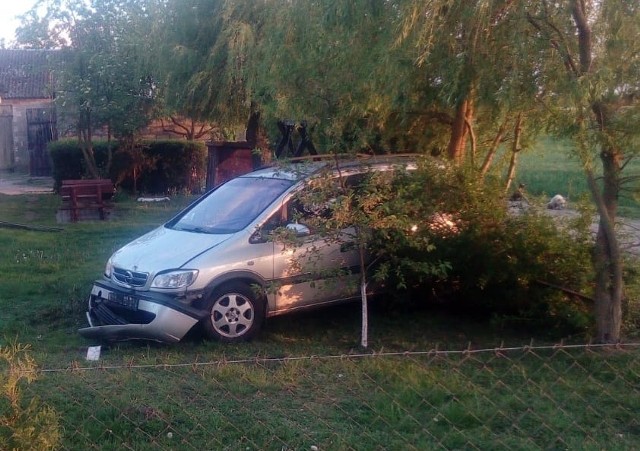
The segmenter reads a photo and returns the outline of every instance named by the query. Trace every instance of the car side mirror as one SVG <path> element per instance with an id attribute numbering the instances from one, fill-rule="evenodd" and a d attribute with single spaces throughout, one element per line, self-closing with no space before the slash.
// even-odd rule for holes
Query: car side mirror
<path id="1" fill-rule="evenodd" d="M 249 241 L 250 244 L 258 244 L 263 243 L 267 241 L 260 230 L 257 230 L 250 236 Z"/>
<path id="2" fill-rule="evenodd" d="M 293 231 L 297 237 L 302 237 L 311 235 L 311 233 L 310 229 L 306 225 L 297 223 L 290 223 L 286 225 L 286 229 Z"/>

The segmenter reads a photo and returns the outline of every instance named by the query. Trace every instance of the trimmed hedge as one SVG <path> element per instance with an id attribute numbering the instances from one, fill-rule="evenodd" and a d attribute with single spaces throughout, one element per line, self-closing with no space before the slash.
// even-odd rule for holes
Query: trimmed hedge
<path id="1" fill-rule="evenodd" d="M 52 175 L 54 179 L 54 189 L 58 191 L 63 180 L 68 180 L 90 178 L 86 166 L 80 146 L 77 140 L 65 139 L 63 140 L 53 141 L 48 144 L 48 151 L 50 155 L 52 163 Z M 94 142 L 94 152 L 97 164 L 104 172 L 107 161 L 108 149 L 109 143 L 102 141 Z M 117 142 L 111 142 L 112 150 L 117 148 Z"/>
<path id="2" fill-rule="evenodd" d="M 199 192 L 204 184 L 202 183 L 206 176 L 206 157 L 207 153 L 205 143 L 189 141 L 154 141 L 148 143 L 144 151 L 147 157 L 151 159 L 153 163 L 150 169 L 141 173 L 138 183 L 138 189 L 151 193 L 167 193 L 175 191 Z"/>
<path id="3" fill-rule="evenodd" d="M 206 146 L 202 143 L 196 142 L 168 140 L 166 141 L 144 141 L 134 148 L 125 148 L 116 142 L 95 141 L 93 145 L 96 161 L 102 173 L 107 174 L 108 149 L 110 145 L 113 153 L 111 166 L 107 176 L 119 187 L 128 191 L 133 191 L 135 186 L 137 191 L 153 194 L 164 194 L 179 191 L 199 192 L 206 174 Z M 63 180 L 90 178 L 79 143 L 75 140 L 61 140 L 50 143 L 48 147 L 53 166 L 54 189 L 59 189 Z"/>

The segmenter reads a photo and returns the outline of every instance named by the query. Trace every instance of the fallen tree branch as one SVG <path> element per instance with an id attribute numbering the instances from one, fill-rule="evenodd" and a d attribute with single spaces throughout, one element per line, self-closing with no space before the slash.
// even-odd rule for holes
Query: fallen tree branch
<path id="1" fill-rule="evenodd" d="M 546 282 L 539 280 L 534 281 L 540 285 L 555 289 L 579 298 L 584 301 L 588 301 L 594 303 L 595 301 L 594 299 L 581 293 L 572 290 L 564 287 Z"/>
<path id="2" fill-rule="evenodd" d="M 0 228 L 5 228 L 27 230 L 33 231 L 52 232 L 59 232 L 64 230 L 62 228 L 34 225 L 30 225 L 0 221 Z"/>

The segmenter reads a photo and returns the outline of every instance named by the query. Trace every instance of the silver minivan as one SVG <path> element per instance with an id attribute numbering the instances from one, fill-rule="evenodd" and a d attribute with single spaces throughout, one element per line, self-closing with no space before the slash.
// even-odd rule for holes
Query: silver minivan
<path id="1" fill-rule="evenodd" d="M 284 168 L 274 167 L 258 170 L 232 179 L 204 195 L 165 224 L 133 241 L 114 253 L 108 261 L 102 278 L 94 282 L 89 298 L 87 316 L 89 326 L 78 330 L 81 335 L 93 339 L 115 340 L 139 338 L 169 342 L 179 342 L 196 324 L 201 324 L 207 337 L 228 342 L 248 340 L 259 331 L 265 318 L 299 310 L 343 301 L 359 296 L 358 284 L 348 278 L 357 279 L 359 270 L 359 255 L 356 247 L 347 245 L 344 240 L 328 240 L 305 224 L 304 217 L 318 212 L 300 212 L 299 194 L 317 177 L 337 177 L 331 163 L 315 161 Z M 350 178 L 369 171 L 386 171 L 398 166 L 397 160 L 379 159 L 340 163 L 340 176 Z M 272 237 L 277 229 L 289 231 L 298 237 L 299 245 L 293 246 Z M 333 271 L 312 271 L 300 263 L 301 257 L 313 253 L 316 267 Z M 328 278 L 327 274 L 335 274 L 333 283 L 319 283 L 318 277 Z"/>

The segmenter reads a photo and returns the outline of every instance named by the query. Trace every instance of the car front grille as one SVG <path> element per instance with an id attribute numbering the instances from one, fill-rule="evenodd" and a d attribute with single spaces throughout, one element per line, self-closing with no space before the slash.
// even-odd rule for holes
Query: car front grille
<path id="1" fill-rule="evenodd" d="M 148 277 L 148 273 L 137 272 L 124 269 L 120 268 L 114 268 L 113 272 L 113 276 L 114 280 L 120 283 L 133 287 L 142 287 L 146 284 Z"/>
<path id="2" fill-rule="evenodd" d="M 150 312 L 142 311 L 132 311 L 115 307 L 110 307 L 103 303 L 96 303 L 91 310 L 91 314 L 97 321 L 98 325 L 116 325 L 139 324 L 148 324 L 152 322 L 156 315 Z"/>

